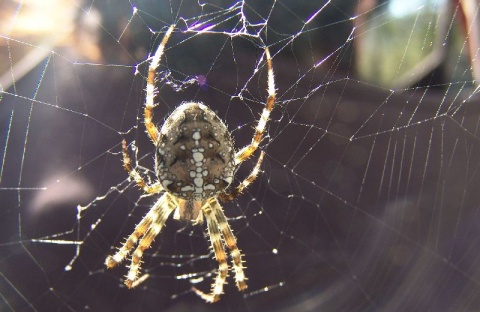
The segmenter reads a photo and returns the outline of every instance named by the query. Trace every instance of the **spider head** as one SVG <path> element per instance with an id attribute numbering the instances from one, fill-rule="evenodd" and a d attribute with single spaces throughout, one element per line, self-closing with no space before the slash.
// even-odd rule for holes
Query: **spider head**
<path id="1" fill-rule="evenodd" d="M 235 152 L 231 136 L 226 126 L 212 110 L 203 104 L 194 102 L 186 102 L 177 107 L 166 120 L 161 129 L 159 139 L 156 145 L 156 173 L 158 178 L 165 190 L 177 197 L 188 200 L 201 201 L 213 197 L 222 192 L 231 184 L 236 168 L 234 160 Z"/>

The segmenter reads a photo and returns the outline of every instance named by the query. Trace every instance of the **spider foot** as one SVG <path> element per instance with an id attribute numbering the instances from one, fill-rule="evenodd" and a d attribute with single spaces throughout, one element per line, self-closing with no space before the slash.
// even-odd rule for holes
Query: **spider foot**
<path id="1" fill-rule="evenodd" d="M 134 281 L 128 281 L 129 283 L 128 285 L 126 280 L 125 282 L 126 286 L 130 289 L 135 288 L 141 284 L 147 279 L 148 279 L 150 275 L 147 273 L 146 273 Z"/>
<path id="2" fill-rule="evenodd" d="M 147 278 L 145 276 L 149 277 L 148 276 L 148 274 L 145 274 L 139 278 L 138 278 L 136 273 L 133 277 L 133 274 L 129 273 L 126 277 L 124 283 L 129 289 L 135 288 L 137 286 Z"/>
<path id="3" fill-rule="evenodd" d="M 134 281 L 132 280 L 126 279 L 124 283 L 127 287 L 127 288 L 132 289 L 133 287 L 133 285 Z"/>
<path id="4" fill-rule="evenodd" d="M 108 256 L 105 261 L 105 265 L 106 265 L 108 269 L 113 268 L 120 264 L 121 263 L 123 259 L 116 259 L 115 255 L 113 256 Z"/>
<path id="5" fill-rule="evenodd" d="M 247 289 L 248 287 L 245 281 L 246 280 L 241 280 L 243 281 L 238 281 L 236 282 L 237 288 L 241 291 L 243 291 Z"/>
<path id="6" fill-rule="evenodd" d="M 243 270 L 247 267 L 242 266 L 244 261 L 240 260 L 236 263 L 234 262 L 233 268 L 235 272 L 235 280 L 237 288 L 241 291 L 245 291 L 248 287 L 246 281 L 248 279 L 245 275 Z M 240 255 L 240 252 L 237 253 Z"/>
<path id="7" fill-rule="evenodd" d="M 217 302 L 220 298 L 220 294 L 211 293 L 207 294 L 204 292 L 193 286 L 192 285 L 192 289 L 197 295 L 208 303 L 212 303 Z"/>

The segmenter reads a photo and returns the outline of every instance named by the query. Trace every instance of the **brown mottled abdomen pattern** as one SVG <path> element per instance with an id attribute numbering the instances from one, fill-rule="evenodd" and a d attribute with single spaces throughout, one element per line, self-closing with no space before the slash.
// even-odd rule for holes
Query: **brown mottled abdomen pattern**
<path id="1" fill-rule="evenodd" d="M 175 109 L 162 126 L 156 148 L 156 174 L 165 190 L 178 197 L 189 200 L 203 200 L 214 196 L 223 191 L 231 184 L 236 169 L 234 161 L 235 152 L 231 136 L 226 126 L 212 110 L 203 104 L 194 102 L 186 102 Z"/>

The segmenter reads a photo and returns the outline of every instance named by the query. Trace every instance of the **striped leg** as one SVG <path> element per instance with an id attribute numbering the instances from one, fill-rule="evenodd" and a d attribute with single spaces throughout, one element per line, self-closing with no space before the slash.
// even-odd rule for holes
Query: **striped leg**
<path id="1" fill-rule="evenodd" d="M 112 268 L 120 264 L 126 258 L 129 253 L 137 243 L 140 238 L 144 235 L 151 226 L 153 222 L 157 219 L 161 209 L 164 204 L 165 200 L 165 195 L 163 195 L 155 204 L 147 214 L 135 228 L 134 232 L 127 238 L 125 242 L 119 250 L 112 256 L 108 256 L 105 263 L 108 268 Z"/>
<path id="2" fill-rule="evenodd" d="M 123 164 L 124 169 L 128 172 L 129 175 L 137 184 L 143 191 L 149 194 L 156 194 L 160 193 L 163 189 L 160 183 L 156 183 L 152 185 L 148 185 L 144 180 L 142 176 L 132 167 L 132 161 L 128 154 L 127 144 L 125 140 L 122 141 Z"/>
<path id="3" fill-rule="evenodd" d="M 255 133 L 251 143 L 240 150 L 236 154 L 235 158 L 236 164 L 238 164 L 249 158 L 257 149 L 262 139 L 264 131 L 275 102 L 276 97 L 275 90 L 274 76 L 271 57 L 268 47 L 265 50 L 267 62 L 268 72 L 268 96 L 266 105 L 262 112 L 262 113 L 255 129 Z"/>
<path id="4" fill-rule="evenodd" d="M 255 166 L 247 178 L 245 179 L 236 187 L 229 193 L 224 192 L 219 194 L 218 197 L 222 202 L 230 201 L 234 199 L 241 194 L 242 194 L 243 190 L 247 188 L 250 184 L 254 182 L 258 175 L 260 171 L 261 164 L 262 164 L 265 152 L 263 151 L 262 150 Z"/>
<path id="5" fill-rule="evenodd" d="M 149 248 L 151 244 L 155 238 L 160 232 L 166 221 L 171 213 L 176 207 L 175 203 L 170 202 L 168 198 L 169 196 L 166 194 L 162 196 L 158 202 L 158 208 L 150 226 L 147 230 L 143 238 L 139 240 L 138 246 L 132 255 L 131 264 L 125 281 L 125 285 L 129 288 L 134 287 L 138 278 L 139 273 L 142 259 L 144 251 Z M 155 205 L 152 210 L 156 208 Z"/>
<path id="6" fill-rule="evenodd" d="M 158 140 L 159 134 L 158 130 L 155 125 L 152 121 L 153 113 L 153 108 L 157 105 L 154 103 L 155 93 L 155 78 L 156 70 L 159 65 L 162 56 L 164 52 L 165 46 L 173 30 L 174 26 L 175 25 L 171 25 L 164 36 L 160 44 L 155 53 L 152 57 L 148 72 L 146 91 L 146 98 L 144 112 L 144 121 L 146 128 L 148 134 L 153 143 L 156 144 Z"/>
<path id="7" fill-rule="evenodd" d="M 241 291 L 245 290 L 247 287 L 243 264 L 241 251 L 237 248 L 236 239 L 232 232 L 227 220 L 219 203 L 215 201 L 212 207 L 221 232 L 232 257 L 234 272 L 235 270 L 235 279 L 237 287 Z"/>
<path id="8" fill-rule="evenodd" d="M 212 247 L 214 251 L 216 260 L 219 264 L 218 272 L 214 282 L 212 285 L 211 293 L 207 294 L 198 289 L 194 287 L 193 288 L 197 295 L 198 295 L 207 302 L 212 303 L 218 301 L 223 291 L 224 284 L 226 283 L 226 278 L 228 274 L 228 270 L 227 257 L 224 248 L 224 246 L 219 229 L 220 228 L 213 208 L 207 203 L 203 208 L 203 212 L 205 216 L 207 223 L 208 231 L 211 242 Z"/>

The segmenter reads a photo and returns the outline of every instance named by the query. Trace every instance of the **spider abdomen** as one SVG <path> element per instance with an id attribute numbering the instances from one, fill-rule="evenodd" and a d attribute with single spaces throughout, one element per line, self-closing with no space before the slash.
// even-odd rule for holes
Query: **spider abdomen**
<path id="1" fill-rule="evenodd" d="M 226 126 L 210 108 L 200 103 L 189 102 L 182 104 L 173 111 L 162 126 L 156 148 L 156 173 L 164 189 L 177 197 L 189 200 L 203 200 L 212 197 L 225 190 L 231 184 L 236 168 L 234 160 L 235 154 L 232 139 Z"/>

